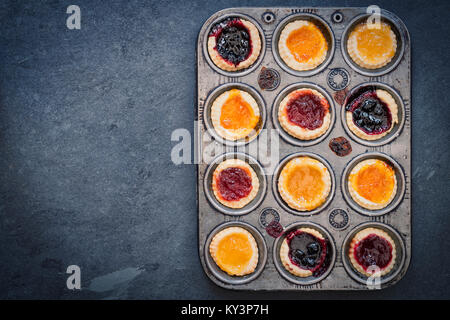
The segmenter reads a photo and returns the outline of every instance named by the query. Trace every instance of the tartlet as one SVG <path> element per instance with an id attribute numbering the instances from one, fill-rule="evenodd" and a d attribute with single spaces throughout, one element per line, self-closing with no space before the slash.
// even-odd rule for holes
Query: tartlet
<path id="1" fill-rule="evenodd" d="M 261 41 L 259 31 L 253 23 L 245 19 L 236 17 L 230 17 L 214 25 L 211 29 L 208 36 L 208 52 L 211 59 L 216 66 L 225 71 L 236 71 L 248 68 L 257 60 L 261 51 Z"/>
<path id="2" fill-rule="evenodd" d="M 328 45 L 326 40 L 320 29 L 312 22 L 305 20 L 297 20 L 287 24 L 281 32 L 278 44 L 279 55 L 286 65 L 295 70 L 300 71 L 310 70 L 315 68 L 321 64 L 325 59 L 328 51 Z"/>
<path id="3" fill-rule="evenodd" d="M 362 139 L 370 141 L 381 139 L 389 133 L 399 121 L 398 116 L 398 106 L 395 100 L 390 93 L 385 90 L 370 86 L 361 89 L 354 93 L 345 107 L 346 112 L 345 114 L 347 127 L 357 136 Z"/>
<path id="4" fill-rule="evenodd" d="M 299 228 L 287 234 L 282 243 L 280 249 L 280 259 L 285 269 L 295 276 L 302 277 L 319 276 L 326 271 L 329 262 L 327 258 L 330 254 L 325 237 L 317 230 L 310 228 Z"/>
<path id="5" fill-rule="evenodd" d="M 278 180 L 278 192 L 287 205 L 292 208 L 299 211 L 311 211 L 319 207 L 326 201 L 331 189 L 331 177 L 327 168 L 319 160 L 304 156 L 300 156 L 291 160 L 283 167 Z"/>
<path id="6" fill-rule="evenodd" d="M 348 254 L 349 259 L 354 268 L 360 273 L 368 277 L 373 275 L 376 271 L 380 272 L 379 276 L 383 276 L 389 273 L 394 268 L 396 257 L 396 247 L 392 238 L 383 230 L 376 228 L 367 228 L 358 232 L 351 241 Z"/>
<path id="7" fill-rule="evenodd" d="M 219 268 L 231 276 L 243 276 L 254 272 L 258 263 L 259 256 L 257 243 L 251 233 L 245 229 L 240 227 L 229 227 L 215 234 L 210 244 L 209 251 L 211 256 Z"/>
<path id="8" fill-rule="evenodd" d="M 292 136 L 301 140 L 311 140 L 319 137 L 327 131 L 331 123 L 330 106 L 326 98 L 319 92 L 313 89 L 307 88 L 300 88 L 289 93 L 280 103 L 278 111 L 278 119 L 283 129 Z"/>
<path id="9" fill-rule="evenodd" d="M 213 173 L 212 182 L 212 190 L 217 200 L 225 206 L 236 209 L 238 208 L 242 208 L 253 200 L 257 195 L 259 188 L 259 180 L 253 168 L 245 161 L 238 159 L 227 159 L 219 164 Z"/>
<path id="10" fill-rule="evenodd" d="M 350 34 L 347 41 L 347 47 L 348 53 L 354 62 L 361 67 L 368 69 L 378 69 L 388 64 L 395 55 L 397 44 L 396 37 L 389 24 L 382 22 L 378 24 L 370 25 L 364 22 L 357 25 Z"/>
<path id="11" fill-rule="evenodd" d="M 371 210 L 378 210 L 384 208 L 389 205 L 395 197 L 397 190 L 397 180 L 395 175 L 395 171 L 390 165 L 383 161 L 378 159 L 368 159 L 360 162 L 351 170 L 348 180 L 348 189 L 350 194 L 354 201 L 364 208 Z"/>
<path id="12" fill-rule="evenodd" d="M 223 138 L 234 141 L 248 137 L 252 132 L 255 133 L 259 130 L 258 126 L 260 121 L 260 112 L 258 104 L 251 94 L 243 90 L 237 89 L 231 89 L 220 94 L 214 101 L 211 107 L 211 121 L 216 132 Z"/>

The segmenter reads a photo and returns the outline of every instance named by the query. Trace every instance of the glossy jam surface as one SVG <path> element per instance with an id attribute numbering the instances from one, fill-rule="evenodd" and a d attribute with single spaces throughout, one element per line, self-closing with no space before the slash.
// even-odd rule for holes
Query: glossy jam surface
<path id="1" fill-rule="evenodd" d="M 360 54 L 367 60 L 371 62 L 375 63 L 381 60 L 386 60 L 390 59 L 395 55 L 394 42 L 393 38 L 391 36 L 391 29 L 389 25 L 383 23 L 377 28 L 368 28 L 366 24 L 361 25 L 355 29 L 356 35 L 357 44 L 357 48 Z"/>
<path id="2" fill-rule="evenodd" d="M 310 233 L 299 230 L 293 230 L 286 237 L 289 248 L 289 258 L 292 263 L 300 268 L 313 271 L 313 276 L 319 276 L 325 272 L 329 264 L 329 258 L 331 251 L 327 241 L 323 239 L 320 239 Z"/>
<path id="3" fill-rule="evenodd" d="M 383 161 L 379 160 L 374 163 L 363 167 L 359 170 L 354 181 L 354 188 L 361 196 L 370 201 L 376 203 L 385 203 L 391 197 L 394 187 L 395 181 L 394 179 L 395 173 L 391 166 Z"/>
<path id="4" fill-rule="evenodd" d="M 392 122 L 392 116 L 388 107 L 385 103 L 378 98 L 375 88 L 365 88 L 359 91 L 352 96 L 353 99 L 346 105 L 346 110 L 352 112 L 353 123 L 364 132 L 369 135 L 380 134 L 390 129 Z"/>
<path id="5" fill-rule="evenodd" d="M 216 255 L 219 267 L 222 269 L 232 273 L 239 273 L 243 271 L 248 264 L 253 254 L 253 250 L 247 235 L 239 233 L 232 233 L 221 240 L 218 245 L 218 249 Z"/>
<path id="6" fill-rule="evenodd" d="M 299 165 L 293 168 L 289 174 L 287 178 L 286 187 L 287 191 L 292 195 L 295 200 L 302 202 L 311 202 L 319 195 L 324 191 L 325 185 L 322 179 L 323 174 L 320 169 L 310 165 Z"/>
<path id="7" fill-rule="evenodd" d="M 215 48 L 219 54 L 224 60 L 233 65 L 237 65 L 248 58 L 251 54 L 252 48 L 249 29 L 247 29 L 239 18 L 228 18 L 213 26 L 209 35 L 216 37 L 216 46 Z"/>
<path id="8" fill-rule="evenodd" d="M 390 262 L 392 258 L 392 247 L 390 243 L 385 239 L 375 234 L 370 234 L 365 238 L 358 243 L 355 251 L 354 252 L 354 256 L 357 262 L 366 270 L 371 266 L 377 266 L 382 269 L 386 267 Z"/>
<path id="9" fill-rule="evenodd" d="M 323 102 L 322 99 L 308 90 L 303 90 L 298 92 L 287 102 L 286 112 L 290 122 L 301 127 L 305 129 L 313 130 L 318 128 L 323 125 L 323 120 L 325 116 L 328 111 L 328 104 Z"/>
<path id="10" fill-rule="evenodd" d="M 272 220 L 266 228 L 265 228 L 267 233 L 271 236 L 275 238 L 279 237 L 283 232 L 283 228 L 281 224 L 278 221 L 274 220 L 273 221 Z"/>
<path id="11" fill-rule="evenodd" d="M 223 170 L 219 173 L 217 180 L 218 189 L 221 197 L 227 201 L 236 201 L 241 199 L 247 196 L 251 192 L 252 188 L 252 182 L 250 174 L 246 169 L 238 167 L 231 167 Z"/>
<path id="12" fill-rule="evenodd" d="M 329 145 L 330 149 L 337 155 L 341 157 L 347 155 L 351 153 L 352 149 L 350 142 L 344 137 L 338 137 L 330 140 Z"/>
<path id="13" fill-rule="evenodd" d="M 315 58 L 320 55 L 327 46 L 325 39 L 320 30 L 314 25 L 307 25 L 299 28 L 291 32 L 287 38 L 286 43 L 287 47 L 293 56 L 295 60 L 301 63 L 306 63 L 311 59 Z"/>
<path id="14" fill-rule="evenodd" d="M 232 89 L 230 93 L 228 98 L 223 105 L 221 110 L 220 121 L 221 125 L 226 129 L 236 130 L 237 129 L 251 129 L 255 127 L 259 121 L 259 117 L 255 115 L 251 106 L 248 102 L 246 102 L 240 93 L 240 91 L 236 89 Z"/>

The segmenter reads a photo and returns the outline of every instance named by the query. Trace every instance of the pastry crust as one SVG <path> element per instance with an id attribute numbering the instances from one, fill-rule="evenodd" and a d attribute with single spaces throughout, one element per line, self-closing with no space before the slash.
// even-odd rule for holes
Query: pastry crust
<path id="1" fill-rule="evenodd" d="M 356 26 L 354 30 L 350 34 L 347 41 L 347 49 L 350 56 L 353 60 L 356 63 L 360 66 L 367 69 L 377 69 L 382 67 L 386 65 L 391 61 L 395 54 L 397 46 L 397 42 L 395 34 L 387 23 L 381 21 L 380 26 L 381 30 L 378 32 L 381 32 L 388 37 L 391 43 L 391 47 L 387 48 L 383 43 L 378 44 L 379 47 L 382 47 L 388 49 L 381 56 L 373 57 L 369 57 L 363 54 L 358 47 L 358 37 L 360 37 L 362 32 L 368 32 L 369 28 L 366 23 L 362 23 Z M 373 42 L 376 46 L 376 39 L 372 39 Z"/>
<path id="2" fill-rule="evenodd" d="M 287 24 L 283 29 L 280 35 L 278 44 L 278 48 L 280 56 L 285 63 L 291 68 L 295 70 L 300 71 L 310 70 L 315 68 L 321 64 L 325 60 L 327 53 L 328 49 L 328 45 L 326 40 L 319 28 L 313 23 L 309 21 L 305 20 L 297 20 Z M 302 62 L 297 61 L 295 57 L 287 45 L 287 40 L 290 34 L 295 31 L 303 27 L 309 27 L 314 32 L 318 32 L 319 37 L 317 45 L 319 46 L 319 51 L 315 57 L 312 57 L 307 60 L 308 61 Z"/>
<path id="3" fill-rule="evenodd" d="M 351 241 L 348 256 L 353 267 L 360 273 L 368 277 L 372 276 L 373 274 L 368 272 L 359 264 L 354 256 L 355 251 L 359 242 L 371 234 L 374 234 L 385 239 L 385 240 L 389 242 L 392 247 L 392 256 L 391 260 L 387 266 L 380 270 L 381 271 L 380 276 L 383 276 L 389 273 L 393 268 L 395 264 L 396 256 L 396 248 L 395 243 L 391 237 L 384 231 L 376 228 L 367 228 L 358 232 Z"/>
<path id="4" fill-rule="evenodd" d="M 225 272 L 232 276 L 243 276 L 254 272 L 257 266 L 259 257 L 258 247 L 256 242 L 253 236 L 250 232 L 243 228 L 239 227 L 229 227 L 217 233 L 213 238 L 210 244 L 209 249 L 210 254 L 213 259 L 219 268 Z M 243 265 L 227 266 L 222 262 L 218 256 L 220 242 L 226 237 L 233 234 L 237 234 L 242 235 L 246 237 L 251 249 L 252 253 L 250 258 L 247 263 Z M 236 250 L 240 250 L 237 247 Z"/>
<path id="5" fill-rule="evenodd" d="M 280 259 L 285 269 L 295 276 L 302 277 L 307 277 L 312 276 L 312 271 L 307 269 L 300 268 L 300 267 L 292 263 L 291 259 L 289 257 L 289 246 L 285 237 L 280 248 Z M 320 232 L 314 229 L 308 228 L 300 228 L 296 229 L 310 234 L 316 237 L 316 238 L 324 240 L 325 239 Z"/>
<path id="6" fill-rule="evenodd" d="M 258 104 L 251 94 L 245 91 L 237 89 L 232 89 L 224 92 L 215 99 L 212 105 L 211 110 L 211 119 L 213 126 L 216 131 L 222 138 L 233 141 L 245 138 L 252 134 L 253 131 L 256 135 L 257 126 L 260 121 L 260 110 Z M 249 128 L 229 129 L 223 127 L 221 123 L 221 115 L 223 106 L 230 96 L 230 94 L 240 94 L 243 100 L 249 104 L 251 108 L 255 118 L 251 121 L 255 123 L 255 125 Z"/>
<path id="7" fill-rule="evenodd" d="M 251 166 L 246 162 L 242 160 L 238 159 L 227 159 L 218 165 L 213 174 L 212 181 L 212 189 L 215 196 L 218 201 L 224 205 L 231 208 L 235 209 L 242 208 L 252 201 L 256 196 L 258 192 L 259 188 L 259 180 L 255 172 Z M 217 183 L 218 177 L 221 171 L 233 167 L 237 167 L 245 170 L 250 177 L 251 178 L 252 188 L 250 192 L 247 196 L 235 201 L 229 201 L 223 198 L 220 193 Z"/>
<path id="8" fill-rule="evenodd" d="M 301 156 L 291 160 L 285 165 L 280 174 L 278 182 L 278 191 L 283 200 L 292 208 L 299 211 L 310 211 L 316 209 L 326 201 L 331 189 L 331 177 L 328 169 L 319 161 L 305 156 Z M 311 200 L 303 199 L 297 199 L 291 194 L 286 185 L 288 181 L 290 173 L 294 171 L 297 167 L 301 167 L 303 166 L 309 166 L 318 170 L 321 174 L 320 178 L 324 184 L 323 189 L 319 194 L 315 195 L 315 198 Z"/>
<path id="9" fill-rule="evenodd" d="M 330 106 L 328 101 L 321 93 L 316 90 L 307 88 L 302 88 L 293 91 L 286 96 L 280 103 L 278 111 L 278 119 L 283 129 L 292 136 L 301 140 L 310 140 L 315 139 L 326 133 L 330 125 L 331 121 Z M 317 96 L 321 99 L 322 105 L 326 106 L 327 110 L 325 116 L 324 116 L 322 125 L 318 128 L 311 130 L 292 123 L 290 122 L 286 111 L 287 105 L 289 101 L 296 93 L 308 91 Z"/>
<path id="10" fill-rule="evenodd" d="M 244 26 L 248 29 L 252 48 L 250 56 L 246 60 L 242 61 L 237 65 L 232 64 L 223 59 L 215 48 L 216 48 L 216 36 L 210 36 L 208 39 L 208 52 L 213 63 L 218 67 L 223 70 L 228 71 L 236 71 L 248 68 L 257 60 L 261 51 L 261 41 L 259 32 L 255 25 L 249 21 L 244 19 L 240 18 L 240 20 Z"/>
<path id="11" fill-rule="evenodd" d="M 376 92 L 377 96 L 380 100 L 386 104 L 390 111 L 392 119 L 391 127 L 387 130 L 379 134 L 370 134 L 372 135 L 366 133 L 356 125 L 353 121 L 353 116 L 351 111 L 346 111 L 346 122 L 349 129 L 357 136 L 362 139 L 370 141 L 380 139 L 388 134 L 394 127 L 399 121 L 398 116 L 398 106 L 391 94 L 386 91 L 381 89 L 377 89 Z"/>
<path id="12" fill-rule="evenodd" d="M 393 169 L 387 164 L 384 161 L 376 159 L 368 159 L 360 162 L 353 168 L 349 175 L 348 184 L 348 189 L 351 196 L 355 202 L 364 208 L 371 210 L 377 210 L 382 209 L 389 205 L 395 197 L 397 190 L 397 182 L 394 169 Z M 365 198 L 359 194 L 354 186 L 356 184 L 356 180 L 360 171 L 372 165 L 381 165 L 385 168 L 386 172 L 394 181 L 391 194 L 389 198 L 382 202 L 378 203 L 371 201 Z"/>

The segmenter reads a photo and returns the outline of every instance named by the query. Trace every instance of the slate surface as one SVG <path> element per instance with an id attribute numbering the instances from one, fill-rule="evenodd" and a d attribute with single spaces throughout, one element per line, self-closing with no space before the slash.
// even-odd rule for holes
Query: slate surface
<path id="1" fill-rule="evenodd" d="M 396 285 L 382 291 L 360 292 L 317 292 L 305 293 L 237 292 L 221 289 L 208 280 L 201 268 L 197 250 L 196 170 L 194 165 L 174 165 L 170 160 L 172 130 L 183 127 L 193 132 L 196 77 L 195 56 L 196 38 L 202 24 L 211 14 L 226 7 L 275 5 L 270 1 L 187 2 L 163 1 L 6 1 L 0 4 L 0 298 L 127 299 L 155 299 L 276 298 L 297 299 L 320 298 L 450 298 L 450 243 L 447 238 L 450 227 L 449 197 L 450 181 L 449 148 L 449 104 L 446 98 L 450 78 L 448 65 L 449 43 L 448 39 L 450 3 L 443 1 L 377 1 L 378 6 L 396 13 L 408 26 L 412 44 L 412 119 L 413 141 L 412 157 L 413 255 L 408 274 Z M 372 1 L 284 1 L 276 4 L 287 6 L 368 6 Z M 82 291 L 71 291 L 66 288 L 66 267 L 72 264 L 81 266 Z M 66 26 L 66 7 L 71 4 L 80 5 L 82 15 L 81 30 L 68 30 Z"/>

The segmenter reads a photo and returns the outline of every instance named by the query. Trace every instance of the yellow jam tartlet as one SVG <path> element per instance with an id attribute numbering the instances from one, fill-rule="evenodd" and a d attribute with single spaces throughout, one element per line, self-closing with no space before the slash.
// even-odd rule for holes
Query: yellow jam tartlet
<path id="1" fill-rule="evenodd" d="M 278 182 L 278 191 L 284 201 L 292 208 L 299 211 L 311 211 L 323 204 L 328 196 L 331 189 L 331 177 L 327 168 L 319 160 L 304 156 L 300 156 L 291 160 L 285 165 L 280 174 Z"/>
<path id="2" fill-rule="evenodd" d="M 372 69 L 378 69 L 388 64 L 395 55 L 397 47 L 397 42 L 396 37 L 389 24 L 381 22 L 377 24 L 370 25 L 366 23 L 361 23 L 355 27 L 348 37 L 347 46 L 348 53 L 354 62 L 363 68 Z"/>
<path id="3" fill-rule="evenodd" d="M 252 234 L 243 228 L 239 227 L 229 227 L 217 233 L 213 238 L 209 247 L 209 250 L 212 258 L 220 269 L 232 276 L 243 276 L 254 272 L 258 263 L 258 249 L 257 244 Z"/>
<path id="4" fill-rule="evenodd" d="M 348 181 L 348 186 L 349 192 L 354 201 L 364 208 L 371 210 L 376 210 L 384 208 L 394 199 L 397 189 L 397 182 L 394 169 L 384 161 L 376 159 L 368 159 L 360 162 L 351 170 Z"/>
<path id="5" fill-rule="evenodd" d="M 328 49 L 328 45 L 326 40 L 320 29 L 312 22 L 305 20 L 297 20 L 287 24 L 281 32 L 278 44 L 278 48 L 280 56 L 285 63 L 291 68 L 298 71 L 310 70 L 315 68 L 321 64 L 325 60 Z"/>
<path id="6" fill-rule="evenodd" d="M 211 108 L 211 120 L 214 128 L 221 137 L 230 140 L 237 140 L 245 138 L 259 130 L 258 125 L 260 121 L 260 110 L 256 101 L 248 92 L 237 89 L 231 89 L 218 96 L 214 101 Z"/>
<path id="7" fill-rule="evenodd" d="M 259 188 L 259 180 L 253 168 L 245 161 L 238 159 L 228 159 L 219 164 L 213 173 L 212 184 L 212 190 L 217 200 L 224 205 L 231 208 L 242 208 L 253 200 L 257 195 Z"/>

